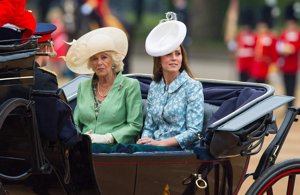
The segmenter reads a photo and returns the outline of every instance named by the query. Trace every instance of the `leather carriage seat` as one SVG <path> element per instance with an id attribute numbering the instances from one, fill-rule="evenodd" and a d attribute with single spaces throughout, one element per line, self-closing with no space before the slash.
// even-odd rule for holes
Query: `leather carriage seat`
<path id="1" fill-rule="evenodd" d="M 204 115 L 203 124 L 203 128 L 206 128 L 208 124 L 208 122 L 214 114 L 219 108 L 220 107 L 209 103 L 204 103 Z M 145 123 L 145 119 L 147 114 L 147 99 L 142 99 L 142 106 L 143 120 Z"/>
<path id="2" fill-rule="evenodd" d="M 205 101 L 204 106 L 204 115 L 203 124 L 203 128 L 204 130 L 207 126 L 209 121 L 217 111 L 219 108 L 220 107 L 209 103 L 207 103 Z"/>
<path id="3" fill-rule="evenodd" d="M 139 80 L 141 90 L 142 98 L 142 108 L 143 116 L 143 120 L 144 122 L 147 114 L 147 95 L 149 88 L 150 84 L 152 80 L 151 78 L 146 78 L 140 77 L 136 76 L 138 77 L 132 77 Z M 214 104 L 205 102 L 204 105 L 204 115 L 203 124 L 203 128 L 206 128 L 208 124 L 208 121 L 212 118 L 214 114 L 219 108 L 219 106 L 215 105 Z"/>
<path id="4" fill-rule="evenodd" d="M 142 99 L 142 110 L 143 116 L 143 120 L 144 122 L 147 114 L 147 99 Z"/>

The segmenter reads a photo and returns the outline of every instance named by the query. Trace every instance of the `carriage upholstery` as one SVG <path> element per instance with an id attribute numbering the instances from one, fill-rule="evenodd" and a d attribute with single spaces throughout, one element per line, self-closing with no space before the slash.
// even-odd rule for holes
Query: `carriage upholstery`
<path id="1" fill-rule="evenodd" d="M 210 120 L 214 114 L 219 108 L 220 107 L 209 103 L 204 103 L 204 114 L 203 125 L 203 129 L 205 129 L 209 123 Z M 143 116 L 143 120 L 144 122 L 147 114 L 147 99 L 142 99 L 142 108 Z"/>
<path id="2" fill-rule="evenodd" d="M 150 84 L 152 80 L 150 78 L 139 76 L 129 76 L 139 80 L 141 92 L 142 98 L 142 102 L 143 118 L 145 121 L 147 110 L 147 96 Z M 205 102 L 204 105 L 204 111 L 203 128 L 204 128 L 207 126 L 210 119 L 217 110 L 218 110 L 219 106 L 211 103 Z"/>
<path id="3" fill-rule="evenodd" d="M 217 86 L 213 86 L 212 83 L 208 83 L 202 82 L 203 87 L 204 101 L 204 113 L 203 128 L 204 130 L 211 124 L 219 120 L 233 112 L 239 108 L 261 96 L 266 93 L 266 89 L 258 87 L 254 88 L 255 87 L 243 86 L 244 85 L 238 86 L 228 86 L 224 85 Z M 132 76 L 139 80 L 143 102 L 142 102 L 144 118 L 145 118 L 147 101 L 147 95 L 151 81 L 151 78 L 144 77 L 140 76 Z"/>

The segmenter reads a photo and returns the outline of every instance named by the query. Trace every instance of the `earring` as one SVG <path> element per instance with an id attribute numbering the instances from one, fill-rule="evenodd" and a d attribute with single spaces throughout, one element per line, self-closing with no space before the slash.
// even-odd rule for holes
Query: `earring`
<path id="1" fill-rule="evenodd" d="M 116 65 L 114 63 L 112 66 L 112 69 L 115 69 Z"/>

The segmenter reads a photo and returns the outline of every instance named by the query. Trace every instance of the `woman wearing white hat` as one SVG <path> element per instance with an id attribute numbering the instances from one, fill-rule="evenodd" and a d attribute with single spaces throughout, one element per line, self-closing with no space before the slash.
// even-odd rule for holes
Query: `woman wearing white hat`
<path id="1" fill-rule="evenodd" d="M 82 132 L 90 136 L 93 143 L 111 144 L 116 143 L 121 143 L 125 144 L 134 143 L 137 135 L 142 127 L 142 108 L 140 86 L 137 80 L 122 76 L 123 64 L 122 60 L 126 57 L 128 46 L 128 42 L 126 34 L 120 29 L 112 27 L 104 27 L 92 31 L 80 37 L 77 41 L 73 41 L 69 50 L 65 58 L 68 68 L 78 74 L 93 74 L 92 78 L 81 83 L 78 88 L 77 103 L 74 113 L 74 117 L 75 123 Z"/>
<path id="2" fill-rule="evenodd" d="M 197 133 L 201 132 L 203 121 L 204 104 L 202 84 L 198 81 L 194 80 L 187 61 L 187 55 L 182 45 L 181 45 L 186 35 L 186 26 L 181 22 L 177 21 L 173 13 L 167 13 L 167 19 L 154 28 L 147 37 L 145 47 L 148 54 L 154 57 L 153 79 L 148 94 L 148 101 L 147 114 L 141 139 L 138 140 L 137 144 L 145 144 L 157 146 L 174 146 L 183 149 L 190 149 L 197 139 Z"/>

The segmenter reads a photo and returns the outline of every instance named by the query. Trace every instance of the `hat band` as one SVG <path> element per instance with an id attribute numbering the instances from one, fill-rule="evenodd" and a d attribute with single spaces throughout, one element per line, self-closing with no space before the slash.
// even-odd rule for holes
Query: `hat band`
<path id="1" fill-rule="evenodd" d="M 51 39 L 51 34 L 46 34 L 48 35 L 44 35 L 40 38 L 38 38 L 38 43 L 41 43 L 46 42 Z"/>

